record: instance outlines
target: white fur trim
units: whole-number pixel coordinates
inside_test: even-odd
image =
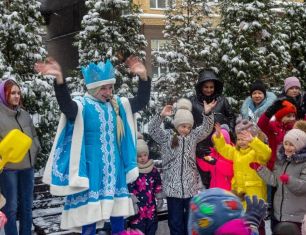
[[[97,228],[102,228],[104,224],[105,220],[109,220],[111,216],[122,216],[127,217],[135,214],[132,199],[126,197],[124,198],[116,198],[113,200],[105,200],[93,203],[90,203],[78,208],[68,210],[64,210],[62,213],[61,225],[61,229],[70,230],[77,232],[81,232],[83,225],[95,223]]]
[[[138,167],[136,167],[127,172],[126,177],[126,181],[127,185],[129,183],[131,183],[133,182],[137,179],[139,175],[139,171]]]
[[[114,78],[110,79],[101,81],[94,82],[89,84],[86,84],[87,89],[92,89],[105,85],[110,84],[114,84],[116,83],[116,79]]]
[[[74,124],[78,128],[74,128],[72,136],[72,141],[70,157],[69,166],[69,186],[56,186],[52,185],[51,179],[52,173],[52,167],[54,152],[60,135],[62,131],[66,124],[67,120],[64,114],[61,115],[55,138],[47,164],[45,170],[43,178],[43,182],[50,185],[50,192],[54,195],[61,196],[73,194],[87,190],[89,187],[89,183],[88,178],[84,177],[80,177],[78,174],[79,170],[79,165],[80,157],[84,128],[83,118],[82,114],[83,108],[82,104],[78,101],[74,101],[78,104],[78,112]]]

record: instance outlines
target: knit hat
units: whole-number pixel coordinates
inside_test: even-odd
[[[173,122],[175,128],[177,129],[178,126],[182,124],[190,124],[192,127],[194,123],[194,121],[193,116],[191,112],[192,108],[192,105],[189,99],[182,98],[177,101],[176,106],[177,111],[176,111]]]
[[[306,133],[303,131],[299,129],[290,129],[292,130],[288,131],[284,137],[284,142],[287,141],[294,145],[296,153],[302,149],[306,146]]]
[[[190,209],[188,225],[188,230],[193,234],[213,235],[218,228],[225,223],[233,219],[240,218],[243,213],[243,207],[241,202],[239,198],[235,195],[229,191],[219,188],[210,188],[194,196],[191,200],[190,205]]]
[[[284,82],[284,84],[285,94],[289,88],[293,87],[297,87],[301,88],[301,84],[298,78],[296,77],[289,77],[285,79]]]
[[[224,235],[228,234],[235,235],[251,235],[252,233],[250,228],[246,223],[244,219],[234,219],[220,226],[215,233],[215,235]]]
[[[251,96],[253,92],[257,90],[258,90],[264,93],[265,98],[266,96],[266,89],[264,84],[261,80],[257,80],[252,84],[251,85],[250,90],[250,94]]]
[[[241,117],[238,117],[236,121],[235,131],[236,133],[237,134],[243,131],[249,131],[252,135],[253,136],[257,136],[258,132],[258,128],[256,124],[256,123],[253,122],[246,119],[242,119]]]
[[[282,103],[283,107],[284,108],[282,108],[275,113],[275,116],[276,120],[281,121],[282,118],[287,115],[291,113],[295,113],[295,115],[297,111],[296,106],[287,100],[284,100]]]
[[[145,154],[149,155],[149,149],[147,144],[144,140],[142,135],[139,133],[138,132],[137,139],[137,153],[138,157],[141,153],[147,153]]]

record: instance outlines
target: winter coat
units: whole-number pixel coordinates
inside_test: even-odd
[[[267,137],[268,139],[268,143],[272,151],[271,157],[267,165],[270,170],[273,170],[274,164],[276,159],[277,149],[280,144],[281,144],[286,133],[288,130],[292,129],[292,125],[286,125],[279,121],[270,121],[270,120],[265,114],[262,114],[258,121],[257,125],[261,130]]]
[[[196,166],[195,151],[197,143],[207,137],[213,128],[214,119],[213,114],[207,116],[205,115],[203,119],[203,124],[195,129],[191,130],[190,134],[185,137],[178,136],[178,146],[173,148],[171,146],[172,140],[174,135],[174,131],[170,129],[161,129],[162,119],[159,115],[154,116],[149,125],[149,134],[161,147],[162,164],[163,174],[163,191],[167,197],[185,198],[189,198],[195,195],[202,186],[201,180]]]
[[[213,164],[207,162],[200,158],[197,158],[197,161],[198,165],[202,171],[207,171],[211,173],[210,189],[211,188],[217,187],[230,191],[231,189],[231,181],[233,177],[233,162],[224,158],[213,148],[211,148],[211,152],[209,156],[211,156],[214,160],[215,158],[215,163]]]
[[[249,147],[245,149],[238,149],[237,147],[227,144],[226,143],[223,136],[219,137],[213,136],[213,140],[215,145],[216,150],[225,158],[233,161],[234,176],[232,182],[232,190],[239,194],[245,194],[251,196],[256,195],[260,198],[267,200],[267,188],[265,183],[249,165],[252,162],[257,162],[265,166],[269,159],[271,154],[271,150],[268,145],[264,143],[256,137],[249,143]]]
[[[214,100],[218,101],[215,107],[212,111],[214,113],[214,117],[215,123],[226,124],[230,127],[232,133],[234,133],[235,121],[235,115],[227,99],[222,95],[223,89],[223,84],[217,77],[213,76],[214,77],[199,77],[198,81],[195,87],[196,95],[190,98],[192,105],[192,112],[194,119],[194,123],[195,121],[194,127],[197,127],[201,125],[203,120],[203,105],[204,99],[208,104]],[[196,156],[203,156],[209,154],[210,150],[209,148],[213,146],[211,139],[212,132],[209,137],[200,142],[197,146],[196,151]],[[213,81],[215,85],[215,91],[213,95],[208,97],[204,95],[201,90],[202,86],[206,81]]]
[[[285,147],[281,146],[278,153],[278,159],[277,159],[273,173],[266,167],[259,168],[258,173],[265,181],[268,184],[277,187],[273,202],[275,218],[279,221],[285,221],[296,222],[301,223],[306,212],[306,147],[294,154],[291,158],[287,158],[285,154],[284,148]],[[282,183],[279,177],[284,173],[289,174],[289,180],[287,184]]]
[[[40,145],[38,137],[30,115],[28,112],[21,108],[15,110],[11,109],[2,103],[0,101],[0,139],[2,139],[13,129],[19,129],[27,135],[32,139],[32,144],[30,149],[27,154],[24,158],[20,163],[10,163],[6,164],[5,169],[11,169],[18,170],[30,168],[33,168],[35,164],[37,155],[40,149]]]
[[[275,94],[271,92],[266,92],[266,96],[264,100],[257,106],[255,106],[253,101],[252,100],[251,96],[248,96],[244,101],[240,110],[240,113],[243,119],[246,119],[251,120],[256,123],[261,115],[265,112],[268,107],[272,105],[272,104],[276,99],[277,98]]]
[[[161,193],[161,179],[160,175],[158,171],[154,165],[153,160],[149,160],[145,167],[145,169],[143,165],[141,167],[139,166],[140,171],[139,176],[136,181],[128,185],[129,189],[129,192],[136,196],[138,200],[137,205],[139,210],[137,215],[130,217],[130,224],[140,224],[143,220],[147,219],[151,220],[156,219],[157,214],[156,201],[156,194]]]

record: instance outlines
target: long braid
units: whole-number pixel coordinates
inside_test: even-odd
[[[123,137],[124,133],[124,128],[122,120],[120,116],[119,106],[117,101],[115,97],[111,97],[113,98],[110,101],[110,102],[116,114],[117,128],[117,137],[118,145],[120,145],[122,137]]]

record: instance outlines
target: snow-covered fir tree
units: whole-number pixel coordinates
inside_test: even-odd
[[[27,111],[31,114],[38,133],[42,148],[42,150],[38,157],[38,167],[44,166],[44,164],[50,151],[55,131],[58,115],[55,98],[53,94],[53,82],[51,78],[43,78],[34,72],[34,66],[35,62],[44,59],[46,52],[42,43],[42,17],[39,10],[40,5],[39,1],[33,0],[13,0],[2,0],[0,8],[1,13],[0,18],[0,50],[2,53],[0,60],[0,74],[2,79],[13,78],[21,85],[23,97],[23,105]]]
[[[290,68],[293,76],[294,75],[304,78],[306,77],[306,29],[305,31],[306,23],[306,3],[299,3],[288,1],[282,6],[284,10],[284,14],[282,16],[282,20],[278,21],[279,26],[283,34],[286,35],[286,41],[290,47],[289,49],[291,56],[291,64]]]
[[[163,33],[166,41],[165,46],[161,52],[153,52],[156,65],[167,67],[168,71],[156,79],[155,83],[155,90],[159,91],[156,100],[162,103],[157,106],[165,104],[166,102],[171,103],[179,97],[191,95],[198,76],[199,71],[204,68],[208,68],[215,64],[214,59],[210,54],[216,55],[212,51],[218,50],[218,41],[214,34],[214,30],[211,26],[211,20],[208,16],[211,10],[206,1],[200,0],[179,0],[173,2],[165,13],[166,14],[165,27]],[[169,97],[169,91],[171,91],[171,95]]]
[[[116,88],[119,89],[119,93],[125,95],[133,95],[133,86],[137,83],[137,79],[131,79],[128,75],[127,69],[119,58],[118,52],[123,55],[130,54],[138,55],[143,60],[145,57],[145,52],[144,50],[147,44],[144,35],[140,32],[141,28],[140,11],[139,6],[134,4],[129,0],[88,0],[85,2],[88,12],[83,18],[81,25],[81,30],[76,38],[77,42],[75,43],[79,51],[79,63],[81,67],[91,62],[105,61],[106,59],[110,59],[118,68],[118,72],[116,75]]]
[[[222,54],[222,60],[218,63],[219,71],[219,75],[225,82],[225,90],[227,94],[239,100],[244,99],[248,94],[250,84],[257,79],[261,79],[273,86],[279,84],[289,72],[288,67],[291,59],[288,45],[285,41],[284,35],[279,32],[281,32],[276,23],[279,19],[277,12],[273,11],[272,1],[268,0],[225,0],[220,3],[221,11],[220,36],[220,47]]]

